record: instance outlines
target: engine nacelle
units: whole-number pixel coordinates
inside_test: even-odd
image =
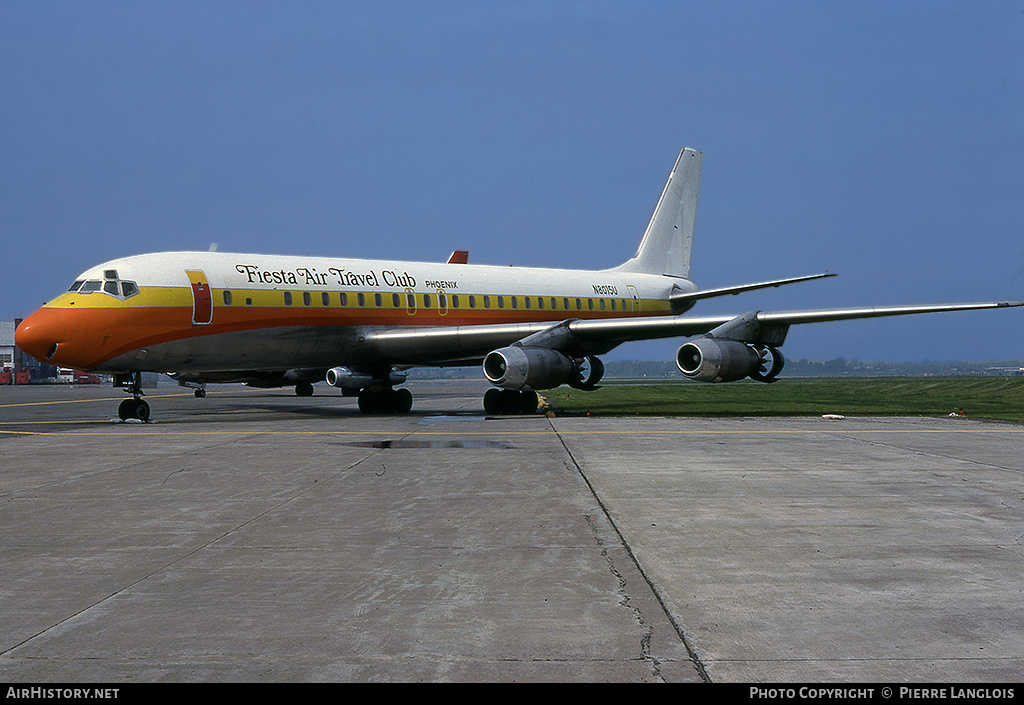
[[[574,362],[576,373],[567,383],[572,387],[583,390],[590,391],[597,389],[599,383],[603,377],[605,369],[601,360],[595,356],[588,355],[578,359]]]
[[[496,386],[508,389],[531,390],[555,388],[575,378],[576,371],[573,361],[563,354],[547,348],[511,346],[489,352],[483,362],[483,371],[486,378]]]
[[[761,358],[758,352],[745,343],[728,339],[701,338],[682,344],[676,355],[676,365],[686,377],[697,381],[710,382],[720,382],[740,380],[758,371],[761,365]]]
[[[364,388],[376,385],[385,385],[390,386],[399,385],[405,382],[408,374],[404,371],[390,371],[387,381],[377,376],[356,372],[346,367],[336,367],[328,370],[326,374],[326,380],[329,385],[341,389],[346,392],[355,393]]]

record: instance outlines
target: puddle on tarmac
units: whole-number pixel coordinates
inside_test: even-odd
[[[346,446],[385,449],[399,449],[446,448],[495,449],[511,449],[515,447],[505,442],[479,440],[383,440],[346,442],[341,444]]]

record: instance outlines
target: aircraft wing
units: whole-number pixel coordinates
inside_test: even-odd
[[[758,326],[765,328],[782,328],[797,324],[917,314],[989,309],[1024,306],[1024,301],[992,301],[986,302],[850,308],[834,309],[818,309],[791,311],[755,311],[738,316],[692,317],[681,316],[657,317],[643,319],[575,321],[569,326],[574,333],[585,339],[613,339],[620,335],[626,335],[618,341],[637,340],[705,334],[740,318],[749,318]],[[621,325],[620,330],[616,330],[616,323]]]
[[[467,363],[481,360],[490,350],[518,343],[524,346],[544,347],[569,353],[598,355],[606,353],[624,342],[674,337],[687,337],[711,333],[747,342],[763,342],[780,346],[790,325],[843,320],[1024,306],[1024,301],[992,301],[986,302],[782,311],[755,311],[735,316],[662,316],[588,320],[570,319],[553,325],[549,322],[449,327],[372,329],[365,333],[365,344],[379,356],[399,365],[429,365]]]

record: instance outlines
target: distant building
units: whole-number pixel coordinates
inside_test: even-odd
[[[0,321],[0,368],[14,368],[16,360],[16,353],[14,333],[15,331],[15,321]]]

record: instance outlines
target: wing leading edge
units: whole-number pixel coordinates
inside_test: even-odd
[[[625,342],[711,334],[752,344],[769,341],[780,346],[790,325],[907,315],[1004,308],[1024,306],[1023,301],[991,301],[985,302],[781,311],[755,311],[735,316],[665,316],[622,319],[567,320],[553,326],[549,322],[508,325],[491,325],[444,327],[421,329],[392,328],[367,331],[365,342],[376,352],[396,365],[432,364],[477,361],[495,348],[511,345],[546,348],[569,354],[602,355]]]

